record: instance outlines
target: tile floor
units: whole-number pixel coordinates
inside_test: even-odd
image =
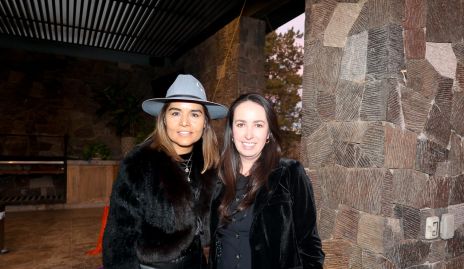
[[[37,211],[11,212],[6,211],[5,220],[5,246],[10,252],[6,254],[0,255],[0,268],[5,269],[62,269],[66,268],[93,269],[97,269],[102,266],[101,255],[93,256],[86,255],[85,252],[95,247],[99,235],[103,208],[88,208],[84,209],[68,209]]]

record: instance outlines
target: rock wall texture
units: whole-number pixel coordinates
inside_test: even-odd
[[[303,105],[301,158],[312,179],[318,211],[319,230],[323,240],[323,247],[327,254],[325,268],[440,268],[452,269],[463,268],[464,260],[464,1],[404,0],[362,0],[356,1],[306,0],[305,57],[303,87]],[[440,216],[447,213],[454,214],[454,236],[450,239],[425,239],[426,217]]]

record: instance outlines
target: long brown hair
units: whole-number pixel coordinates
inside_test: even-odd
[[[250,183],[245,197],[239,205],[237,210],[242,210],[250,207],[253,203],[258,190],[267,184],[269,175],[273,169],[277,167],[281,156],[280,137],[280,133],[276,114],[271,104],[266,98],[259,94],[255,93],[248,93],[240,96],[234,101],[230,107],[227,117],[226,125],[224,135],[224,144],[219,169],[219,175],[225,186],[225,190],[223,198],[218,210],[221,217],[221,221],[226,222],[230,221],[230,215],[229,208],[236,194],[236,181],[241,170],[241,165],[240,156],[233,142],[233,131],[232,133],[234,113],[238,105],[246,101],[250,101],[256,103],[264,108],[269,127],[269,142],[266,143],[259,157],[250,169]]]
[[[202,140],[202,150],[204,162],[204,166],[202,170],[202,173],[209,169],[217,167],[219,163],[218,144],[216,135],[210,123],[210,117],[208,111],[204,105],[202,105],[206,116],[205,119],[205,128],[204,128],[201,140]],[[177,154],[167,133],[165,121],[166,112],[168,107],[170,103],[169,102],[164,105],[157,118],[156,123],[156,127],[152,135],[153,141],[151,146],[156,149],[164,152],[173,159],[177,161],[181,161],[181,157]]]

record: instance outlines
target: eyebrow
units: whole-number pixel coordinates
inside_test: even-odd
[[[266,121],[262,120],[255,120],[257,121],[253,121],[253,123],[266,123]],[[246,120],[236,119],[238,120],[234,120],[234,122],[248,122]]]
[[[168,109],[168,111],[172,111],[173,110],[178,111],[182,111],[182,109],[176,107],[172,107]],[[188,112],[193,112],[202,113],[203,115],[203,111],[200,109],[193,109]]]

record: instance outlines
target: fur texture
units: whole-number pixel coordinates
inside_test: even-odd
[[[132,153],[121,162],[119,174],[112,191],[109,216],[103,240],[103,259],[105,268],[139,268],[139,263],[148,264],[176,259],[191,244],[197,229],[197,218],[201,219],[203,224],[202,231],[202,244],[209,244],[209,223],[208,218],[213,177],[216,171],[208,171],[202,175],[203,162],[201,144],[195,146],[193,155],[192,178],[192,188],[186,180],[185,174],[178,166],[176,162],[164,153],[156,151],[150,147],[148,142],[135,149]],[[199,198],[195,201],[192,189],[200,193]]]

